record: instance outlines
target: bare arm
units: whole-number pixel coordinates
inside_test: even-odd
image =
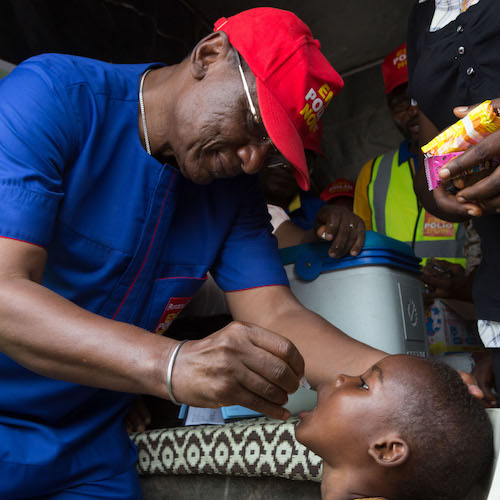
[[[252,321],[262,327],[280,334],[292,341],[304,358],[305,364],[305,373],[309,382],[314,386],[323,381],[333,381],[339,373],[352,374],[359,374],[388,354],[372,348],[351,338],[318,315],[305,308],[294,296],[288,287],[280,286],[274,286],[227,293],[228,302],[234,318],[241,321]]]
[[[0,350],[24,366],[42,375],[81,384],[126,392],[152,394],[161,397],[167,397],[165,382],[166,367],[172,350],[178,342],[153,335],[141,328],[100,317],[81,308],[41,285],[47,254],[44,249],[30,244],[0,237]]]
[[[262,327],[277,333],[290,340],[304,357],[306,378],[314,388],[321,382],[333,382],[340,373],[351,375],[359,375],[388,354],[353,339],[318,315],[303,307],[287,286],[274,286],[227,293],[227,299],[234,318],[241,321],[252,321]],[[474,397],[481,399],[484,395],[477,385],[475,378],[468,373],[458,372]]]
[[[44,249],[24,242],[0,238],[0,350],[30,370],[49,377],[76,383],[124,392],[150,394],[167,399],[166,376],[170,356],[178,341],[153,334],[138,327],[104,318],[83,309],[41,285],[47,254]],[[182,347],[176,360],[172,379],[173,391],[177,400],[195,406],[216,407],[234,404],[240,404],[275,418],[287,418],[290,414],[280,406],[286,402],[286,394],[296,391],[303,369],[303,360],[294,346],[285,338],[255,326],[235,322],[201,341],[191,341]]]
[[[291,220],[286,220],[278,226],[274,233],[278,240],[278,244],[279,248],[284,248],[318,240],[313,229],[307,231],[294,224]]]

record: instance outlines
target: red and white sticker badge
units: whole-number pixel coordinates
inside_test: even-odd
[[[424,224],[423,229],[423,236],[428,237],[454,237],[454,224],[450,222],[444,221],[432,215],[427,212],[425,212]]]
[[[191,297],[172,297],[169,301],[162,315],[158,324],[154,330],[154,334],[164,334],[169,327],[176,318],[185,307],[188,303]]]

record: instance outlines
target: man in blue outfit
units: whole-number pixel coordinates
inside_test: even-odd
[[[135,394],[141,393],[203,407],[240,404],[280,419],[289,417],[282,406],[304,373],[313,385],[343,373],[360,373],[384,355],[353,340],[297,302],[289,290],[274,239],[269,235],[267,210],[253,175],[281,152],[295,168],[300,187],[309,187],[303,142],[343,82],[324,57],[306,25],[289,12],[266,8],[251,10],[218,22],[215,31],[198,43],[189,57],[178,65],[114,65],[72,56],[42,55],[24,62],[0,83],[0,395],[0,499],[36,497],[47,499],[99,498],[140,499],[140,489],[134,466],[137,452],[125,433],[124,416]],[[203,340],[181,343],[162,335],[205,279],[208,269],[225,292],[235,322]]]

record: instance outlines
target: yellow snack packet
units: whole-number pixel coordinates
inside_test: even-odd
[[[476,144],[493,132],[500,129],[500,117],[498,113],[498,109],[494,109],[491,104],[491,100],[487,100],[469,112],[466,116],[449,127],[431,141],[421,148],[425,157],[440,156],[450,153],[464,151],[474,144]]]

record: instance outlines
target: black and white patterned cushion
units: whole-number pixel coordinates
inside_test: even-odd
[[[321,481],[322,469],[322,459],[295,440],[294,428],[299,419],[291,419],[285,422],[263,418],[239,421],[219,426],[208,425],[154,430],[133,434],[132,439],[138,448],[138,461],[137,466],[140,474],[145,475],[157,474],[176,475],[201,474],[216,474],[230,476],[270,476],[298,480]]]

